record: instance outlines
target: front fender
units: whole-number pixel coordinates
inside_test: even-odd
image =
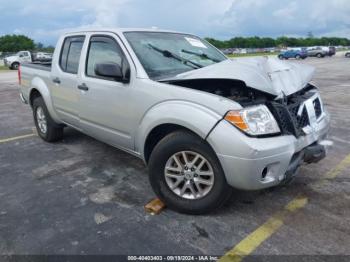
[[[156,127],[165,124],[175,124],[186,128],[192,131],[204,139],[209,133],[216,123],[222,119],[222,116],[211,110],[201,105],[190,102],[178,100],[173,100],[160,103],[149,109],[144,115],[139,125],[135,138],[135,147],[136,151],[140,152],[141,156],[144,157],[144,149],[146,140],[151,131]]]
[[[59,119],[53,107],[53,105],[49,89],[46,84],[42,79],[38,77],[34,77],[31,82],[29,94],[29,98],[34,90],[36,90],[40,93],[44,100],[46,106],[49,112],[51,117],[56,123],[60,123]]]

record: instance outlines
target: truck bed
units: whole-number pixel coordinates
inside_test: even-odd
[[[51,62],[31,62],[29,63],[22,63],[21,65],[22,67],[26,67],[42,70],[47,71],[51,71],[51,64],[52,66]]]

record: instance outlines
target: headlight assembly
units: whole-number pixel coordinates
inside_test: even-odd
[[[269,110],[265,105],[259,105],[255,106],[247,107],[240,110],[229,111],[225,116],[225,120],[226,120],[235,126],[239,129],[248,134],[254,136],[266,135],[280,133],[280,129],[275,119]]]

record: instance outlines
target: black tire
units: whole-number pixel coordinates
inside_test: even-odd
[[[325,57],[320,53],[319,52],[316,56],[319,58]]]
[[[296,55],[295,58],[296,59],[298,60],[302,58],[301,57],[300,55]]]
[[[11,69],[14,70],[18,70],[19,66],[19,63],[18,62],[14,62],[13,64],[12,62]]]
[[[284,59],[283,55],[278,55],[278,57],[281,61],[282,60]]]
[[[33,104],[33,114],[34,120],[38,135],[45,141],[50,142],[54,142],[62,139],[63,137],[63,127],[54,122],[49,113],[42,97],[38,97],[34,99]],[[43,132],[39,126],[39,125],[37,117],[37,111],[40,107],[41,108],[45,116],[47,127],[46,132]]]
[[[187,131],[175,131],[162,139],[156,146],[151,154],[148,166],[149,168],[149,177],[152,188],[156,194],[169,208],[182,213],[193,214],[202,214],[210,212],[222,206],[229,198],[232,192],[232,188],[228,185],[222,168],[216,155],[210,146],[203,140],[194,134]],[[198,153],[204,157],[211,164],[214,175],[214,182],[212,188],[206,195],[201,198],[195,199],[187,199],[176,194],[170,189],[166,181],[164,173],[165,166],[169,158],[176,153],[183,151],[190,151]]]

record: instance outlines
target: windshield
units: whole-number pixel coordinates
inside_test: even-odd
[[[124,34],[150,78],[157,80],[174,76],[178,74],[203,67],[228,59],[216,49],[206,42],[197,37],[191,35],[175,33],[155,32],[126,32]]]

